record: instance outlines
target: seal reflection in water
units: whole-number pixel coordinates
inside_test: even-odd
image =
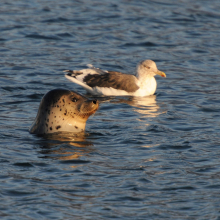
[[[69,90],[61,89],[50,90],[42,99],[38,111],[36,118],[29,130],[30,133],[37,134],[42,134],[53,133],[61,131],[74,132],[81,132],[85,130],[86,122],[89,116],[96,112],[99,105],[97,100],[90,100],[83,96],[75,92]]]

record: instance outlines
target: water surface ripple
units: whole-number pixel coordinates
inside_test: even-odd
[[[67,0],[60,1],[38,0],[21,1],[4,0],[0,2],[0,117],[0,159],[1,163],[0,182],[0,219],[141,219],[220,219],[220,86],[220,63],[219,59],[220,49],[220,6],[218,0],[196,1],[184,0],[180,1],[160,0],[141,1],[119,0],[88,1],[84,0],[73,1]],[[77,69],[84,68],[87,62],[104,69],[133,73],[137,63],[144,59],[151,59],[156,61],[158,68],[167,74],[166,80],[157,76],[158,88],[155,95],[141,98],[123,97],[100,98],[100,107],[94,116],[89,118],[85,135],[60,134],[44,137],[29,134],[28,129],[35,117],[41,97],[48,91],[55,88],[67,88],[86,94],[84,90],[65,79],[62,71],[66,69]]]

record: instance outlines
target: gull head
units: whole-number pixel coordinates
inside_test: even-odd
[[[159,75],[163,77],[166,77],[166,74],[163,72],[157,69],[156,63],[154,61],[150,60],[143,60],[145,61],[141,61],[137,66],[137,77],[139,78],[144,76],[145,77],[152,77],[156,75]]]

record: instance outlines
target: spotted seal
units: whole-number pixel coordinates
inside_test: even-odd
[[[61,131],[74,132],[81,132],[85,130],[86,122],[90,115],[91,115],[97,111],[99,104],[97,100],[92,100],[88,99],[80,94],[69,90],[63,89],[54,89],[45,94],[41,101],[36,118],[29,130],[30,133],[37,134],[42,134],[53,133]]]

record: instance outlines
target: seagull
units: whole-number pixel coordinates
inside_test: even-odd
[[[63,70],[66,72],[65,77],[69,80],[80,85],[88,92],[94,95],[115,96],[142,96],[140,97],[152,95],[155,93],[157,85],[156,81],[154,77],[155,75],[159,75],[166,78],[166,74],[163,72],[158,70],[155,62],[151,60],[145,60],[140,62],[137,66],[135,75],[126,74],[119,72],[102,70],[93,66],[94,65],[88,64],[88,69],[76,70]]]

